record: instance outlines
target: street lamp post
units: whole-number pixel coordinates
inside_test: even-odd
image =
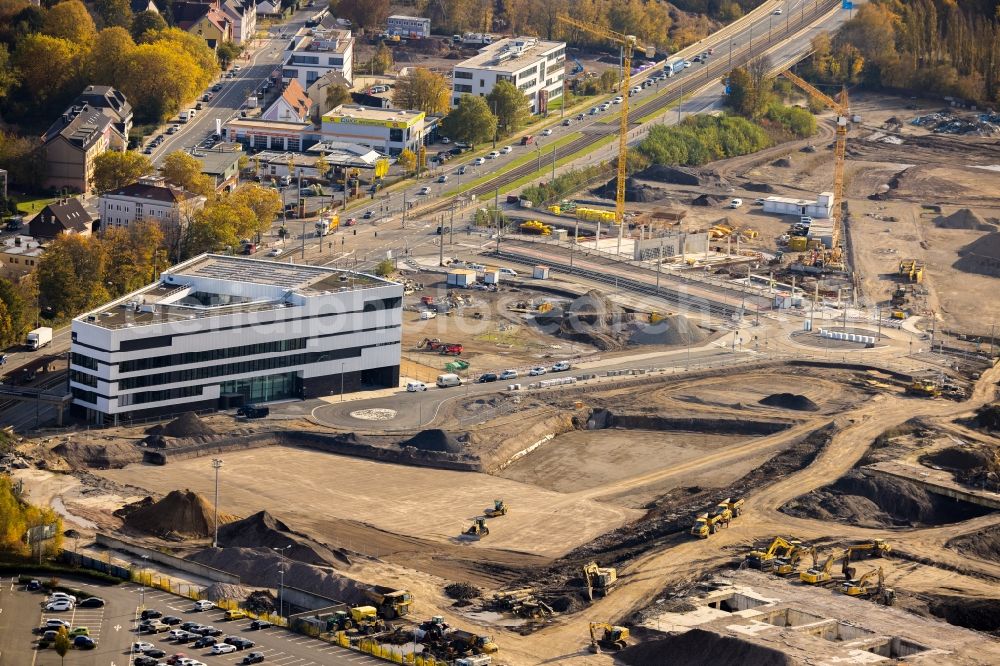
[[[281,557],[280,579],[279,596],[279,616],[284,617],[283,606],[283,578],[285,570],[285,551],[293,545],[291,544],[281,547],[277,547],[273,548],[280,553]]]
[[[214,528],[213,547],[218,547],[218,516],[219,494],[219,471],[224,462],[220,459],[213,458],[211,462],[215,472],[214,512]]]

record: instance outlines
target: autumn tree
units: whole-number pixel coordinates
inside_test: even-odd
[[[39,187],[44,176],[45,165],[43,160],[37,155],[40,145],[39,140],[35,137],[20,136],[8,132],[0,131],[0,168],[5,169],[8,173],[11,182],[27,189]]]
[[[26,37],[17,46],[11,59],[21,78],[21,89],[27,99],[37,105],[43,105],[51,99],[60,99],[70,93],[70,87],[77,88],[82,60],[81,48],[73,41],[44,34],[34,34]]]
[[[127,69],[130,55],[136,46],[129,33],[123,27],[110,27],[102,30],[98,33],[88,56],[86,70],[92,83],[119,87],[121,83],[129,74]]]
[[[397,163],[405,172],[409,173],[415,170],[417,158],[414,152],[407,148],[401,151],[397,158]]]
[[[61,664],[64,664],[64,660],[72,645],[72,644],[68,636],[68,630],[63,625],[59,629],[54,641],[53,646],[57,654],[61,660]]]
[[[327,87],[325,95],[325,100],[327,109],[331,109],[344,104],[350,103],[352,99],[350,92],[343,84],[334,84]]]
[[[161,167],[161,174],[169,182],[188,191],[205,196],[212,196],[215,192],[215,188],[211,178],[202,173],[202,164],[197,158],[183,151],[176,151],[166,156]]]
[[[229,248],[235,248],[241,239],[255,236],[258,231],[257,222],[252,210],[237,200],[229,198],[210,203],[196,213],[187,228],[184,243],[186,256],[193,256],[206,252],[219,251]]]
[[[136,182],[142,177],[154,172],[155,168],[152,162],[146,155],[133,151],[105,151],[94,159],[94,186],[98,193],[102,194]]]
[[[62,234],[52,241],[38,263],[39,300],[42,307],[48,308],[57,319],[75,316],[108,300],[108,294],[104,280],[105,253],[98,238],[76,234]]]
[[[138,220],[125,227],[109,226],[103,230],[100,240],[106,257],[105,269],[107,286],[112,297],[124,295],[156,280],[160,272],[169,264],[163,247],[164,233],[156,220]]]
[[[282,200],[280,194],[271,187],[264,187],[254,183],[247,183],[239,187],[224,198],[229,204],[241,209],[249,210],[252,214],[253,222],[251,235],[263,234],[268,231],[282,208]],[[317,160],[317,170],[319,168],[322,157]]]
[[[242,54],[242,49],[239,45],[232,41],[227,40],[218,46],[215,52],[222,70],[228,68],[229,64],[238,58]]]
[[[94,5],[97,14],[101,19],[105,27],[117,26],[128,29],[131,25],[133,20],[133,15],[129,0],[97,0]]]
[[[381,75],[391,70],[394,61],[391,50],[383,43],[380,43],[372,57],[366,62],[361,64],[356,71],[362,74],[375,75]]]
[[[24,333],[33,328],[37,311],[34,307],[34,300],[29,288],[34,286],[23,280],[16,284],[9,280],[0,278],[0,307],[2,307],[2,324],[0,324],[0,346],[7,347],[23,340]]]
[[[16,87],[19,81],[18,73],[15,69],[11,60],[11,55],[6,44],[0,44],[0,101],[4,100]]]
[[[147,10],[134,15],[131,27],[131,35],[136,42],[140,42],[153,41],[155,34],[168,28],[168,24],[158,12]]]
[[[42,32],[47,35],[83,45],[89,44],[96,33],[96,27],[84,4],[78,0],[65,0],[52,7],[45,15]]]
[[[490,110],[485,99],[477,96],[469,95],[463,95],[457,108],[451,111],[444,119],[442,123],[444,131],[453,139],[475,145],[492,139],[495,135],[497,127],[497,118]]]
[[[393,103],[398,108],[422,111],[428,114],[443,114],[448,112],[451,89],[447,81],[444,77],[425,68],[417,68],[411,70],[408,75],[397,80],[393,93]]]
[[[515,132],[525,125],[530,116],[530,108],[528,99],[521,90],[511,82],[502,80],[497,82],[492,90],[486,98],[488,104],[496,118],[501,134],[510,134]]]
[[[385,24],[390,12],[390,0],[330,0],[330,12],[339,17],[349,19],[354,27],[364,28],[365,30],[382,28]]]

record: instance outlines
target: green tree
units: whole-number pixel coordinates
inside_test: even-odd
[[[71,644],[66,627],[60,627],[56,636],[54,643],[54,648],[56,652],[60,657],[62,663],[64,663],[65,656],[70,651]]]
[[[451,89],[446,79],[442,76],[428,69],[418,67],[410,70],[407,76],[398,79],[393,92],[393,101],[396,108],[422,111],[428,114],[442,114],[448,112]]]
[[[618,83],[619,79],[617,70],[613,69],[607,69],[600,74],[599,83],[601,91],[606,93],[614,91]]]
[[[354,28],[375,29],[382,28],[386,23],[390,10],[390,0],[330,0],[331,13],[339,17],[350,19]]]
[[[326,106],[328,110],[344,104],[350,103],[352,99],[350,92],[343,84],[334,84],[327,87],[325,96]]]
[[[202,172],[202,164],[197,158],[183,151],[176,151],[166,156],[161,167],[161,173],[167,181],[188,191],[205,196],[214,195],[215,189],[212,180]]]
[[[130,4],[127,0],[97,0],[94,5],[97,14],[101,19],[105,27],[117,26],[128,29],[131,25],[133,20],[133,15]]]
[[[492,139],[496,133],[497,119],[490,110],[485,99],[477,96],[469,95],[463,95],[457,108],[447,115],[442,122],[443,129],[448,136],[456,140],[465,142],[473,146]]]
[[[142,177],[155,172],[155,168],[151,160],[143,154],[133,151],[107,151],[94,158],[94,186],[98,193],[102,194],[136,182]]]
[[[360,74],[377,75],[381,75],[391,70],[394,62],[392,52],[384,43],[380,43],[372,57],[357,70]]]
[[[375,274],[380,277],[386,277],[390,275],[394,272],[395,268],[393,261],[389,259],[386,259],[379,262],[374,269]]]
[[[131,25],[131,35],[136,42],[144,42],[151,41],[155,38],[155,34],[168,28],[168,25],[161,15],[157,12],[146,10],[135,15]]]
[[[234,42],[227,40],[218,46],[216,50],[216,55],[222,69],[225,69],[242,54],[242,47]]]
[[[53,37],[64,39],[82,45],[88,45],[96,33],[96,28],[92,19],[84,4],[78,0],[65,0],[52,7],[45,15],[43,27],[43,33]]]
[[[23,39],[14,50],[12,61],[20,75],[22,82],[21,89],[27,99],[37,105],[42,105],[52,99],[65,98],[72,88],[76,90],[81,66],[81,50],[77,44],[69,40],[44,34],[32,34]]]
[[[34,281],[23,280],[16,284],[6,279],[0,278],[0,303],[3,307],[5,319],[4,336],[0,338],[0,345],[7,347],[22,340],[27,331],[33,328],[37,313],[34,307],[34,299],[31,292],[34,287]]]
[[[90,79],[93,83],[120,87],[121,83],[129,74],[127,70],[130,55],[135,48],[135,44],[129,34],[124,28],[118,26],[103,29],[97,34],[93,47],[88,55],[88,62],[86,68]]]
[[[33,189],[39,187],[44,175],[45,163],[38,155],[40,143],[36,137],[26,137],[0,131],[0,168],[7,170],[11,182],[25,189]]]
[[[18,74],[14,67],[11,59],[11,55],[6,44],[0,44],[0,101],[6,99],[10,93],[15,89],[19,81]]]
[[[54,316],[59,319],[75,316],[108,300],[108,294],[104,280],[105,255],[101,243],[96,237],[62,234],[52,241],[39,261],[38,268],[39,299],[42,306],[50,309]]]
[[[498,81],[487,97],[487,102],[497,119],[497,123],[501,133],[505,135],[517,132],[527,121],[530,116],[529,101],[522,91],[509,81]]]
[[[113,298],[130,292],[156,280],[160,271],[167,266],[167,262],[163,246],[164,234],[158,222],[154,220],[138,220],[127,227],[109,226],[102,231],[101,242],[106,258],[106,282]]]
[[[416,167],[417,158],[414,152],[407,148],[408,149],[403,149],[397,158],[397,162],[404,171],[408,173],[413,171]]]

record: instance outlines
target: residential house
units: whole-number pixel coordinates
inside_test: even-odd
[[[158,8],[153,0],[130,0],[130,5],[133,15],[148,11],[154,12],[160,14],[159,8]]]
[[[306,91],[308,96],[312,103],[312,114],[314,122],[318,122],[322,114],[330,110],[334,106],[327,103],[327,90],[332,86],[337,85],[341,85],[349,90],[351,85],[340,71],[330,70],[312,83]]]
[[[256,4],[256,13],[259,16],[274,17],[280,17],[283,12],[280,0],[265,0]]]
[[[257,6],[254,0],[226,0],[219,6],[233,24],[233,41],[239,44],[249,43],[254,37],[256,32]]]
[[[210,48],[214,50],[222,43],[233,39],[233,22],[220,7],[220,0],[212,0],[208,2],[194,2],[184,0],[172,3],[175,26],[189,33],[203,37]]]
[[[166,183],[162,177],[150,176],[137,182],[100,195],[99,208],[102,228],[107,228],[112,226],[127,227],[133,222],[143,220],[157,221],[166,230],[178,227],[205,204],[206,197],[189,192]]]
[[[4,238],[0,250],[0,277],[15,281],[33,272],[36,268],[39,260],[44,251],[44,247],[39,240],[26,236],[19,236]]]
[[[302,87],[306,90],[318,79],[330,71],[336,71],[342,74],[349,83],[353,81],[354,40],[350,30],[338,29],[304,28],[298,31],[288,42],[284,52],[282,74],[284,82],[297,79]]]
[[[297,79],[291,79],[286,85],[280,96],[262,113],[261,118],[265,120],[303,122],[309,121],[312,101],[299,83]]]
[[[88,191],[92,182],[94,159],[100,154],[108,150],[124,150],[128,143],[128,134],[132,125],[132,108],[121,93],[113,88],[105,86],[88,86],[66,111],[55,121],[41,137],[42,148],[46,165],[46,173],[43,183],[46,187],[81,192]]]
[[[47,205],[28,224],[30,236],[39,239],[53,239],[62,234],[76,234],[87,236],[91,234],[94,220],[78,198],[63,198]]]

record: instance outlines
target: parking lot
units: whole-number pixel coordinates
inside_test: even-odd
[[[180,653],[208,664],[237,664],[251,651],[264,653],[266,663],[281,666],[363,666],[384,663],[371,657],[279,628],[249,630],[250,620],[226,621],[222,610],[195,611],[189,599],[128,583],[115,587],[61,578],[62,585],[102,597],[107,604],[100,608],[77,608],[64,612],[43,612],[45,593],[27,591],[23,585],[18,585],[16,577],[4,577],[0,586],[0,665],[60,666],[61,660],[53,648],[39,650],[34,647],[37,637],[31,630],[51,618],[66,620],[74,627],[87,627],[91,636],[98,641],[94,650],[71,650],[66,657],[66,666],[125,666],[131,663],[130,646],[137,640],[149,642],[169,655]],[[136,635],[134,629],[141,602],[148,608],[153,608],[186,621],[215,626],[223,632],[220,639],[233,635],[251,640],[256,644],[247,650],[225,655],[213,655],[209,648],[192,649],[190,644],[178,644],[168,639],[166,634]]]

